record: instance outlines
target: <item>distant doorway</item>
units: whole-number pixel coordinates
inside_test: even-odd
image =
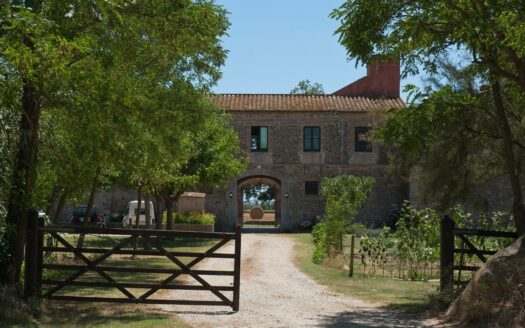
[[[281,182],[277,179],[267,176],[249,176],[238,181],[237,190],[238,204],[237,223],[245,227],[261,228],[268,227],[279,227],[281,216]]]

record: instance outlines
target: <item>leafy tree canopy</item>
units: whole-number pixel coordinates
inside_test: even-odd
[[[378,55],[401,60],[404,66],[404,75],[418,73],[420,66],[432,76],[438,73],[440,58],[464,55],[459,62],[474,80],[478,79],[488,86],[483,90],[478,86],[473,89],[466,88],[454,89],[450,84],[427,94],[423,105],[414,104],[393,118],[388,127],[390,140],[395,142],[401,152],[416,154],[425,144],[440,147],[443,155],[441,162],[456,163],[456,167],[466,166],[458,171],[463,174],[458,181],[477,175],[486,181],[475,167],[482,167],[488,171],[496,161],[500,170],[505,172],[512,189],[512,211],[518,232],[525,233],[525,209],[522,190],[521,118],[524,113],[520,103],[525,91],[525,24],[525,13],[522,1],[418,1],[384,0],[372,2],[363,0],[347,0],[330,15],[341,23],[336,32],[342,45],[346,47],[349,56],[368,63],[374,60]],[[455,140],[456,144],[448,148],[442,146],[443,131],[461,133]],[[474,148],[476,143],[487,150],[467,151]],[[494,160],[494,154],[499,154],[499,160]],[[445,140],[452,141],[450,137],[445,136]],[[458,185],[468,185],[459,181]],[[452,197],[460,195],[465,189]]]
[[[298,83],[298,85],[291,90],[290,94],[294,94],[313,95],[322,95],[324,94],[324,90],[322,85],[318,83],[314,83],[310,82],[307,78],[307,80],[303,80]]]
[[[91,185],[91,191],[102,180],[110,177],[130,186],[141,184],[152,187],[158,185],[159,177],[174,173],[189,157],[185,152],[184,137],[197,130],[202,117],[211,113],[206,112],[208,90],[217,80],[226,55],[221,43],[229,24],[224,9],[211,1],[109,0],[105,1],[49,0],[1,1],[0,11],[0,113],[4,138],[0,145],[11,157],[0,165],[11,165],[11,169],[2,172],[0,200],[7,203],[7,243],[13,262],[0,263],[0,281],[18,282],[21,262],[24,220],[29,207],[41,203],[40,197],[59,186],[81,192]]]

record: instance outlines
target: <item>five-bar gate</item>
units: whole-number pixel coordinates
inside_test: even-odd
[[[238,226],[234,233],[189,232],[142,229],[114,229],[87,227],[58,227],[46,226],[33,214],[28,219],[25,277],[25,297],[36,296],[51,300],[159,304],[205,305],[229,306],[235,311],[239,311],[240,271],[241,230]],[[215,244],[204,252],[192,252],[170,251],[163,246],[159,238],[174,238],[215,240]],[[123,266],[104,265],[112,255],[123,255],[155,257],[165,257],[170,261],[166,267]],[[94,234],[116,239],[118,243],[112,247],[88,247],[78,248],[65,238],[65,234],[76,236]],[[213,300],[179,299],[163,298],[151,298],[158,290],[183,290],[208,291],[215,296]],[[92,295],[86,296],[77,293],[73,295],[61,295],[60,291],[69,286],[96,288],[116,288],[123,297],[112,297]],[[233,268],[229,270],[200,270],[195,267],[206,258],[225,259],[233,260]],[[165,274],[159,282],[133,282],[141,279],[126,279],[120,281],[114,277],[115,273],[138,274]],[[44,263],[44,253],[73,253],[77,260],[72,263]],[[232,284],[214,285],[205,279],[206,276],[228,276],[232,278]],[[219,253],[218,250],[230,241],[234,241],[234,253]],[[198,284],[185,284],[174,280],[183,275],[187,275]],[[60,273],[60,279],[43,277],[43,272],[48,270]],[[44,238],[47,234],[56,241],[54,245],[44,245]],[[139,249],[134,246],[139,238],[146,247]],[[227,297],[224,292],[232,292],[232,297]],[[128,258],[128,263],[132,264],[137,262]],[[139,294],[130,292],[130,290],[140,290]],[[192,259],[186,262],[181,258]]]

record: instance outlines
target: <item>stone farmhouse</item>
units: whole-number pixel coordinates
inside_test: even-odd
[[[384,62],[368,66],[366,76],[331,94],[318,95],[264,94],[220,94],[215,96],[216,103],[231,115],[233,127],[238,134],[241,148],[251,160],[248,169],[222,188],[205,188],[205,210],[214,213],[217,218],[215,227],[216,231],[231,231],[235,225],[243,223],[243,189],[248,186],[262,184],[273,187],[275,191],[275,223],[281,231],[295,230],[322,215],[324,207],[323,200],[319,194],[321,180],[325,177],[332,177],[343,174],[374,177],[376,181],[372,193],[358,215],[358,222],[379,226],[383,225],[392,209],[398,209],[403,201],[409,198],[408,184],[390,174],[387,155],[380,146],[370,141],[368,135],[386,110],[403,108],[404,103],[400,98],[400,68],[396,62]],[[127,203],[137,197],[136,191],[117,188],[109,192],[98,192],[95,199],[96,206],[109,214],[111,203],[116,211],[125,212]]]
[[[248,169],[222,189],[207,190],[205,209],[217,215],[216,230],[231,230],[235,224],[243,222],[243,190],[246,186],[260,184],[269,185],[275,189],[275,219],[282,231],[298,229],[303,222],[312,220],[323,213],[323,200],[319,194],[321,178],[346,174],[375,177],[376,183],[368,201],[361,210],[357,219],[361,222],[374,225],[382,225],[393,208],[398,208],[404,199],[408,199],[408,186],[399,179],[392,177],[388,170],[388,158],[382,149],[368,139],[368,135],[383,111],[401,108],[405,105],[400,98],[400,68],[396,62],[384,62],[368,66],[366,76],[331,94],[321,95],[259,94],[221,94],[216,96],[216,103],[231,115],[233,127],[239,135],[240,145],[251,161]]]

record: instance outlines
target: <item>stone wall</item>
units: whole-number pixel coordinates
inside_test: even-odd
[[[236,223],[237,181],[241,178],[249,176],[266,175],[279,179],[282,183],[282,225],[285,230],[299,229],[303,221],[312,220],[323,214],[324,204],[321,195],[305,195],[305,181],[320,181],[325,177],[332,177],[343,174],[374,177],[376,182],[369,199],[359,213],[358,221],[374,226],[380,226],[385,222],[392,207],[399,207],[403,200],[408,198],[408,188],[402,181],[391,176],[388,171],[387,164],[378,146],[374,144],[370,153],[354,152],[355,127],[373,125],[371,117],[367,113],[335,112],[261,112],[237,111],[231,113],[233,127],[239,135],[241,147],[250,159],[249,169],[239,177],[233,179],[227,187],[214,191],[206,196],[206,210],[215,213],[217,217],[216,230],[231,230]],[[252,126],[269,126],[268,152],[250,152],[250,135]],[[319,126],[321,130],[321,152],[303,152],[303,126]]]
[[[482,212],[506,211],[510,211],[512,207],[512,192],[508,175],[502,174],[490,179],[489,179],[470,192],[467,199],[463,200],[460,205],[475,216]],[[439,209],[446,212],[449,210],[445,208],[440,208],[440,201],[434,197],[428,192],[425,180],[426,174],[421,165],[416,165],[410,170],[409,183],[409,199],[412,206],[416,208],[430,207]]]

